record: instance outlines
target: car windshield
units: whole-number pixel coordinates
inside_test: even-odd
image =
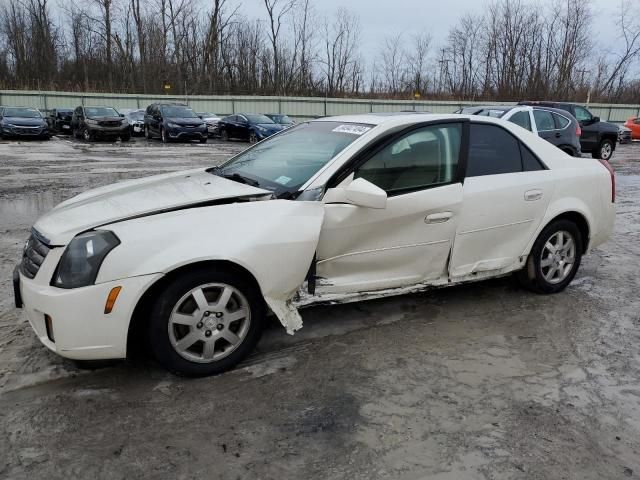
[[[197,116],[191,108],[183,106],[162,106],[162,112],[163,116],[170,118],[196,118]]]
[[[218,116],[213,113],[207,112],[201,112],[203,113],[198,113],[198,117],[199,116],[203,118],[209,118],[216,117]]]
[[[136,120],[140,121],[144,120],[144,111],[141,110],[139,111],[128,112],[127,117],[132,120]]]
[[[210,170],[212,173],[273,191],[276,195],[285,198],[291,198],[297,190],[333,158],[363,134],[370,130],[374,126],[363,124],[317,121],[299,124],[273,137],[267,139],[235,157],[225,164]]]
[[[251,124],[271,124],[276,123],[268,117],[264,115],[252,114],[245,114],[244,116],[246,117]]]
[[[3,112],[3,116],[8,117],[31,118],[42,118],[41,113],[37,109],[29,108],[5,108]]]
[[[85,113],[87,117],[93,117],[114,116],[119,116],[118,112],[114,109],[110,107],[85,107]]]

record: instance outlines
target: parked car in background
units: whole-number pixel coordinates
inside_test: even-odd
[[[242,113],[228,116],[221,119],[218,125],[219,132],[222,140],[238,139],[247,140],[251,143],[255,143],[283,130],[285,127],[276,123],[271,119],[265,115],[259,114]]]
[[[494,106],[478,106],[468,107],[458,110],[457,113],[494,117],[509,121],[537,134],[571,156],[581,157],[581,146],[580,142],[581,128],[576,119],[569,112],[549,107],[512,106],[496,105]]]
[[[38,109],[27,107],[3,107],[0,111],[0,138],[37,138],[47,140],[50,138],[50,134],[47,121],[43,117],[41,113]]]
[[[284,114],[278,114],[268,113],[264,115],[271,119],[276,123],[284,126],[287,128],[292,126],[296,123],[288,116]]]
[[[640,117],[631,117],[625,122],[624,126],[630,130],[632,140],[640,140]]]
[[[59,355],[83,361],[126,357],[132,336],[149,345],[160,364],[172,372],[187,376],[213,375],[229,369],[251,353],[260,338],[270,310],[290,334],[303,326],[297,307],[325,301],[345,301],[418,291],[515,273],[524,287],[540,294],[558,294],[572,282],[584,255],[607,240],[613,231],[615,215],[614,175],[608,162],[588,159],[578,162],[540,138],[500,119],[453,115],[371,114],[326,118],[296,125],[215,167],[170,173],[104,186],[63,202],[36,222],[13,277],[16,305],[23,308],[40,342]]]
[[[197,140],[201,143],[207,143],[208,131],[206,123],[187,105],[176,103],[154,103],[147,107],[144,117],[144,123],[145,135],[148,140],[158,136],[164,143],[179,140]]]
[[[573,103],[538,101],[526,101],[519,104],[521,105],[540,106],[556,108],[571,113],[578,121],[582,131],[580,138],[581,150],[586,153],[591,153],[592,157],[598,159],[610,160],[615,150],[618,137],[618,128],[615,124],[601,121],[599,117],[593,116],[589,110],[582,106]]]
[[[200,112],[196,114],[206,123],[207,127],[208,134],[210,137],[214,136],[218,134],[218,123],[222,117],[219,116],[213,113],[207,112]]]
[[[144,135],[144,118],[145,110],[141,109],[137,109],[135,110],[130,110],[123,112],[129,124],[131,136],[139,136]]]
[[[632,139],[632,130],[623,125],[618,125],[618,143],[621,144],[631,143]]]
[[[99,106],[78,106],[74,111],[71,122],[72,130],[74,137],[83,139],[86,141],[94,141],[98,139],[111,140],[119,138],[124,142],[129,141],[131,136],[128,121],[119,114],[113,107]]]
[[[69,108],[55,108],[57,109],[52,109],[46,119],[51,133],[57,133],[72,134],[71,121],[73,113],[73,109]]]

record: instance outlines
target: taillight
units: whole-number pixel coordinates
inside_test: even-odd
[[[615,202],[615,193],[616,189],[615,182],[615,173],[612,167],[608,161],[606,160],[601,159],[600,161],[603,166],[609,171],[611,180],[611,199],[612,203]]]
[[[576,129],[576,134],[579,138],[581,136],[582,130],[581,132],[581,127],[578,125]]]

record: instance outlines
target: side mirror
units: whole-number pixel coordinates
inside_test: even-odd
[[[600,117],[596,116],[594,117],[592,117],[592,123],[596,123],[600,122]]]
[[[381,209],[386,208],[387,200],[387,194],[384,190],[368,181],[363,178],[358,178],[351,182],[345,189],[345,197],[348,202],[354,205],[368,208]]]
[[[125,115],[121,113],[120,112],[119,117],[124,118],[125,116]]]

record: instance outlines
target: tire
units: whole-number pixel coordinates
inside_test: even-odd
[[[149,126],[147,125],[145,125],[144,130],[144,135],[147,140],[150,140],[152,138],[149,130]]]
[[[91,142],[95,140],[95,137],[93,133],[86,127],[85,127],[82,132],[82,136],[85,141]]]
[[[227,131],[223,129],[222,131],[221,129],[220,136],[222,141],[229,141],[230,139],[229,135]]]
[[[250,281],[227,270],[209,269],[193,270],[175,279],[160,292],[151,310],[149,336],[152,351],[159,363],[169,371],[179,376],[196,377],[215,375],[230,369],[252,352],[260,338],[264,327],[266,312],[265,305],[258,288]],[[226,304],[219,307],[215,304],[224,295]]]
[[[576,224],[568,220],[560,219],[551,223],[544,228],[535,242],[524,268],[516,275],[522,286],[537,293],[550,294],[561,292],[571,283],[579,268],[583,251],[583,240],[580,232]],[[548,247],[556,247],[560,241],[565,245],[565,249],[557,255]],[[568,259],[574,259],[570,265]],[[556,269],[555,273],[551,272]]]
[[[122,142],[129,142],[131,138],[131,135],[129,134],[125,134],[127,135],[122,135],[120,138]]]
[[[166,133],[166,131],[163,126],[162,128],[161,126],[160,132],[160,136],[163,143],[165,143],[165,144],[170,142],[170,140]]]
[[[253,131],[252,130],[249,134],[249,143],[254,144],[258,142],[258,139],[256,133]]]
[[[609,160],[611,159],[615,146],[613,142],[609,139],[603,139],[600,144],[596,150],[592,152],[592,157],[596,159]]]
[[[200,141],[201,144],[206,144],[208,139],[207,137],[203,137],[205,138],[201,138]]]

